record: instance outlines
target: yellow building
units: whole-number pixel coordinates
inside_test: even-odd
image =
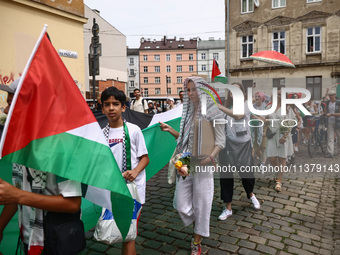
[[[20,77],[23,71],[36,42],[45,24],[49,25],[47,31],[50,37],[51,41],[84,96],[85,92],[84,50],[83,25],[88,21],[84,16],[84,5],[83,0],[57,0],[53,1],[49,0],[0,0],[0,32],[1,36],[0,45],[0,83],[8,85],[15,79]],[[6,107],[7,93],[0,91],[0,115],[2,107]]]

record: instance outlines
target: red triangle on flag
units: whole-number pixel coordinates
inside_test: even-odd
[[[21,87],[16,93],[19,93],[10,118],[3,149],[2,156],[6,155],[21,149],[28,145],[33,140],[59,134],[71,130],[96,121],[95,117],[89,108],[70,74],[45,33],[29,67]]]
[[[213,63],[212,73],[211,78],[213,82],[214,80],[214,79],[217,75],[221,74],[221,72],[218,67],[216,60],[214,58]]]

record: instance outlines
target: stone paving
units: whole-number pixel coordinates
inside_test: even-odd
[[[340,193],[340,175],[335,175],[328,172],[323,176],[309,178],[305,174],[289,179],[284,179],[281,193],[277,193],[273,188],[275,184],[272,178],[257,179],[254,192],[261,203],[261,209],[257,212],[251,207],[240,181],[236,179],[233,201],[233,216],[224,221],[216,220],[223,208],[223,204],[219,197],[220,192],[218,179],[215,179],[215,194],[211,216],[211,234],[209,238],[205,238],[202,243],[202,253],[211,255],[226,254],[275,254],[279,255],[292,254],[306,255],[313,254],[340,254],[340,202],[338,198]],[[136,240],[137,253],[145,255],[162,254],[190,254],[190,243],[193,233],[192,226],[184,228],[180,219],[172,204],[174,189],[174,185],[167,184],[166,177],[166,167],[155,176],[147,182],[147,201],[143,208],[138,231],[139,235]],[[80,254],[121,254],[121,244],[107,245],[95,242],[92,238],[93,232],[89,231],[87,235],[87,249]],[[313,160],[307,154],[306,145],[300,145],[300,151],[296,156],[295,164],[318,163],[330,165],[340,163],[340,158],[325,159],[320,152]]]

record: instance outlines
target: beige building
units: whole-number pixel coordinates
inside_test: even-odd
[[[96,91],[100,94],[106,87],[113,86],[117,86],[126,93],[127,74],[126,65],[122,64],[126,62],[126,36],[100,16],[100,12],[97,10],[93,10],[85,5],[85,17],[88,18],[88,22],[84,26],[84,39],[85,61],[85,72],[86,82],[85,80],[87,95],[88,100],[93,98],[92,76],[89,76],[89,63],[88,59],[89,49],[91,43],[93,20],[94,18],[99,27],[99,42],[101,45],[101,55],[99,58],[99,75],[95,77],[96,83]]]
[[[256,82],[257,91],[263,91],[270,93],[272,87],[282,86],[307,88],[311,92],[313,99],[320,99],[328,87],[332,87],[340,81],[340,1],[328,0],[310,0],[288,1],[284,0],[264,1],[242,0],[235,1],[225,0],[226,12],[226,22],[230,25],[226,27],[226,73],[229,77],[230,82],[241,81],[247,88]],[[268,64],[249,58],[252,54],[264,50],[276,50],[286,55],[296,65],[295,69],[272,64]]]
[[[184,40],[183,38],[175,39],[177,38],[167,38],[165,37],[160,41],[142,38],[139,50],[139,75],[140,87],[145,97],[150,96],[167,96],[178,97],[179,90],[182,90],[184,79],[193,75],[197,75],[197,39]]]
[[[9,85],[15,79],[20,77],[37,40],[45,24],[49,25],[47,31],[55,48],[58,52],[83,95],[85,94],[84,55],[83,25],[87,22],[84,16],[84,5],[82,0],[74,1],[67,1],[57,0],[53,1],[43,0],[0,0],[0,32],[1,36],[0,45],[0,54],[1,58],[0,67],[0,83]],[[0,92],[0,109],[6,106],[7,96],[7,92]]]

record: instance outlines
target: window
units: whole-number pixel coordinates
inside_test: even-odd
[[[189,71],[192,72],[194,71],[193,65],[189,65]]]
[[[158,73],[160,72],[160,66],[155,66],[155,72]]]
[[[171,66],[166,66],[166,72],[171,72]]]
[[[182,83],[182,77],[177,77],[177,83]]]
[[[161,93],[161,92],[160,88],[155,88],[155,93],[156,95],[160,95]]]
[[[182,59],[182,54],[176,54],[176,59],[177,61],[181,61]]]
[[[183,90],[183,88],[181,87],[177,87],[177,94],[181,93],[179,92]]]
[[[206,59],[206,53],[201,53],[201,59],[204,60]]]
[[[177,72],[182,72],[182,66],[177,66]]]
[[[166,77],[166,82],[167,84],[171,83],[171,77],[166,76],[168,77]]]
[[[242,84],[244,87],[245,93],[245,95],[246,93],[245,98],[247,98],[247,94],[249,86],[250,87],[252,87],[253,83],[253,80],[242,80]]]
[[[272,0],[272,8],[278,8],[285,7],[286,5],[286,0]]]
[[[148,67],[146,66],[144,66],[144,73],[147,73],[148,71]]]
[[[307,28],[307,53],[321,52],[321,27],[314,27],[312,28]]]
[[[147,84],[148,84],[148,77],[144,77],[144,83]]]
[[[167,95],[171,95],[171,88],[167,88]]]
[[[219,58],[219,53],[213,53],[213,59],[214,59],[218,60]]]
[[[280,87],[285,87],[285,78],[273,78],[273,87],[282,88]]]
[[[148,56],[147,55],[143,55],[143,59],[144,61],[148,61]]]
[[[154,55],[154,60],[156,61],[160,61],[160,55]]]
[[[166,54],[166,61],[170,61],[171,57],[170,59],[170,54]]]
[[[189,54],[189,60],[193,60],[193,54]]]
[[[135,69],[130,69],[130,76],[134,76],[135,75],[134,70]]]
[[[283,31],[281,32],[274,32],[272,35],[273,40],[272,45],[272,50],[279,52],[283,54],[285,54],[285,32]]]
[[[241,58],[247,58],[253,54],[253,35],[248,35],[250,36],[243,36],[241,39],[241,47],[242,51],[241,54]]]
[[[134,64],[134,58],[129,58],[129,64]]]
[[[134,87],[134,81],[130,81],[130,87]]]
[[[254,7],[253,0],[242,0],[241,3],[241,13],[247,13],[252,12],[254,11]]]
[[[148,97],[148,88],[145,88],[144,91],[143,95],[144,97]]]
[[[206,71],[206,65],[202,65],[201,67],[201,71]]]
[[[155,77],[155,83],[158,84],[160,83],[160,77]]]
[[[322,97],[321,91],[322,87],[322,77],[320,76],[316,76],[312,77],[306,77],[306,90],[307,88],[310,92],[311,94],[311,98],[314,100],[323,98]]]

